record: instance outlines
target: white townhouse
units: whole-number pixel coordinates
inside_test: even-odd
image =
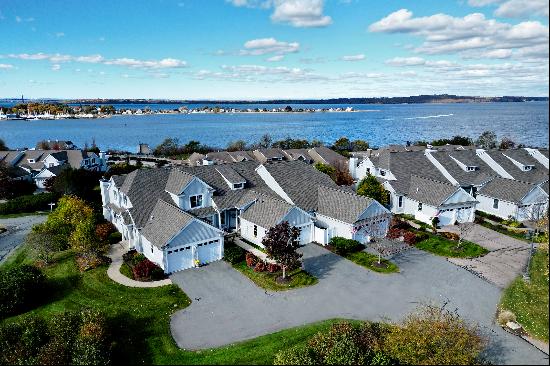
[[[82,150],[71,149],[69,150],[38,150],[8,151],[0,152],[0,161],[4,161],[7,165],[22,169],[28,173],[35,182],[38,188],[44,188],[44,182],[49,178],[58,174],[63,170],[69,167],[76,169],[82,168],[93,171],[103,172],[107,170],[106,158],[104,154],[97,155],[93,152],[86,152]]]
[[[548,202],[549,198],[548,189],[548,181],[540,185],[536,185],[531,183],[498,177],[488,183],[478,191],[477,198],[479,202],[479,210],[496,216],[505,219],[512,218],[518,221],[524,221],[528,220],[535,221],[541,218],[548,209]]]
[[[385,235],[392,215],[376,201],[358,196],[352,191],[339,187],[327,176],[306,163],[299,161],[259,164],[253,160],[230,164],[172,168],[141,169],[122,176],[115,176],[101,182],[104,217],[113,223],[122,234],[130,249],[134,248],[169,273],[218,260],[223,257],[224,233],[237,232],[244,239],[261,246],[263,237],[270,228],[284,221],[300,229],[300,245],[316,241],[324,245],[334,236],[342,236],[366,242],[371,238]]]
[[[350,172],[355,179],[359,180],[368,174],[376,176],[391,193],[391,210],[395,213],[405,213],[414,215],[419,219],[425,222],[431,221],[433,215],[444,217],[443,221],[452,223],[463,220],[466,210],[472,208],[504,218],[511,216],[521,221],[532,215],[522,214],[529,207],[540,207],[548,202],[548,197],[544,198],[543,184],[548,181],[548,151],[534,149],[487,150],[470,147],[443,146],[421,150],[415,149],[410,150],[389,148],[365,152],[350,160]],[[454,190],[444,184],[463,189],[468,195],[459,192],[454,194],[453,200],[458,200],[454,208],[444,201],[437,202],[429,200],[431,194],[418,196],[413,185],[408,184],[421,178],[427,179],[425,183],[431,185],[431,191],[449,192]],[[427,204],[435,208],[428,212],[423,209]],[[417,196],[415,204],[408,202],[413,195]],[[437,199],[445,199],[443,192]],[[417,207],[422,207],[424,212],[420,213]],[[494,203],[498,201],[510,202],[501,204]],[[480,201],[477,206],[472,198]],[[498,192],[493,189],[500,185]],[[540,186],[542,191],[533,187]]]

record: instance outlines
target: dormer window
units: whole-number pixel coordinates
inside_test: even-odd
[[[31,163],[35,163],[35,159],[28,159],[28,162]]]
[[[192,209],[202,207],[203,201],[203,195],[195,195],[190,197],[190,206]]]
[[[477,167],[475,166],[467,166],[467,171],[476,171],[477,169]]]
[[[530,171],[535,167],[532,165],[524,165],[523,170],[524,171]]]
[[[236,183],[234,184],[233,185],[233,189],[237,190],[238,189],[242,189],[244,188],[244,184],[242,183]]]
[[[385,176],[386,174],[386,172],[384,170],[380,170],[380,174],[381,176]]]

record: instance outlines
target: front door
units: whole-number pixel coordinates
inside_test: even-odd
[[[237,211],[236,209],[232,209],[227,211],[228,218],[227,222],[228,224],[228,228],[232,230],[235,229],[236,229],[237,217]]]

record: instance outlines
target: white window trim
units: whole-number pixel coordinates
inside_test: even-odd
[[[198,194],[200,195],[194,195],[189,197],[189,201],[190,207],[191,209],[198,208],[202,208],[204,204],[203,198],[204,200],[203,194]],[[192,202],[192,198],[196,198],[194,197],[200,197],[200,205],[193,206]]]

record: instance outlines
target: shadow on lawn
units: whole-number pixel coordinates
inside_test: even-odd
[[[114,365],[119,364],[123,365],[142,364],[152,364],[152,356],[146,343],[146,339],[154,335],[148,331],[150,322],[156,321],[154,319],[140,318],[133,317],[128,311],[109,318],[110,327],[112,331],[112,338],[114,341],[112,351],[112,360]]]

